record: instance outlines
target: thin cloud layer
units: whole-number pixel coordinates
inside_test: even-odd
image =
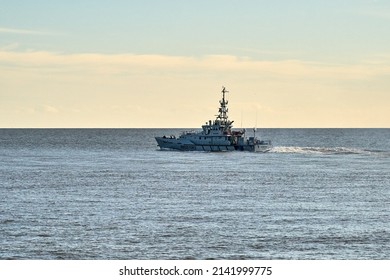
[[[229,55],[211,55],[200,57],[170,56],[158,55],[116,54],[83,53],[77,54],[65,54],[40,51],[20,52],[0,50],[0,60],[4,72],[4,66],[18,67],[22,70],[29,69],[32,67],[37,67],[41,70],[47,68],[57,68],[66,72],[72,68],[83,69],[87,72],[95,70],[101,72],[101,67],[106,67],[108,71],[125,72],[132,70],[144,71],[147,70],[153,71],[154,70],[170,72],[196,72],[205,71],[240,73],[252,75],[262,74],[296,78],[303,78],[354,79],[366,79],[383,75],[387,75],[390,71],[390,65],[385,63],[378,64],[373,61],[356,64],[328,64],[296,60],[270,61],[254,60],[247,57],[240,57]]]
[[[0,33],[18,34],[31,35],[49,35],[50,33],[42,31],[26,29],[20,29],[12,28],[0,27]]]

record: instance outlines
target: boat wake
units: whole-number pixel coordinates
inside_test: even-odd
[[[309,147],[279,146],[271,148],[270,153],[284,153],[307,154],[312,154],[335,155],[346,155],[350,154],[363,155],[390,155],[390,153],[385,151],[373,150],[360,149],[356,148],[334,147]]]

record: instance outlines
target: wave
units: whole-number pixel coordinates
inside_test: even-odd
[[[313,154],[336,155],[341,154],[346,155],[350,154],[365,155],[389,155],[390,153],[385,151],[375,150],[370,150],[354,148],[338,147],[305,147],[283,146],[276,146],[269,151],[272,153],[285,153],[308,154]]]

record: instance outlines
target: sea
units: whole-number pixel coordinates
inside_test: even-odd
[[[154,136],[177,135],[184,129],[0,129],[0,259],[50,260],[54,259],[77,260],[152,260],[167,259],[228,260],[237,259],[294,260],[371,260],[390,259],[390,129],[260,129],[256,132],[259,137],[272,140],[274,148],[268,153],[236,152],[197,152],[163,151],[158,148]]]

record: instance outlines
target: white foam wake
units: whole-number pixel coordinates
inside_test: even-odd
[[[366,150],[354,148],[336,147],[302,147],[276,146],[278,147],[273,147],[273,149],[269,152],[274,153],[288,153],[309,154],[364,154],[369,155],[373,153],[373,152]]]

